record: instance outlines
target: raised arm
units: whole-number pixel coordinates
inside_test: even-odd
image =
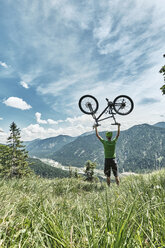
[[[120,134],[120,128],[121,124],[120,123],[116,124],[118,125],[118,129],[116,137],[117,140]]]
[[[99,140],[102,140],[101,136],[99,136],[96,124],[94,127],[96,132],[96,135]]]

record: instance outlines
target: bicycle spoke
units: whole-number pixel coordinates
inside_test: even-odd
[[[120,99],[119,102],[116,102],[115,105],[116,108],[117,106],[120,107],[115,109],[119,112],[124,113],[122,114],[129,112],[131,105],[130,101],[124,98],[122,99]]]
[[[86,110],[90,111],[90,109],[88,105],[90,104],[93,110],[94,109],[96,108],[96,104],[94,100],[88,97],[89,98],[87,98],[81,101],[83,102],[81,103],[84,109],[88,109]]]

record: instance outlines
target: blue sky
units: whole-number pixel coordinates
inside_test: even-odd
[[[140,123],[147,123],[151,124],[161,121],[165,121],[165,114],[164,110],[165,98],[159,89],[163,83],[163,78],[159,71],[165,61],[162,55],[165,53],[165,7],[164,0],[151,1],[147,0],[118,0],[114,1],[110,0],[84,0],[80,1],[74,0],[36,0],[32,1],[22,0],[1,0],[0,17],[0,98],[0,131],[0,142],[5,142],[11,122],[15,121],[20,129],[23,140],[31,140],[37,138],[43,138],[65,134],[75,136],[92,130],[93,121],[91,117],[81,113],[78,107],[78,100],[82,95],[91,94],[99,100],[99,112],[106,106],[105,98],[112,100],[117,96],[121,94],[129,95],[135,103],[134,111],[128,116],[117,116],[117,120],[121,122],[123,130]],[[111,129],[109,120],[103,123],[99,130]]]

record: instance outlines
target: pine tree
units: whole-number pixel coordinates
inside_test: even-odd
[[[71,178],[73,175],[73,171],[70,165],[69,168],[69,177]]]
[[[74,177],[77,178],[79,178],[78,171],[76,168],[74,172]]]
[[[96,163],[92,162],[93,161],[88,160],[85,165],[85,170],[86,180],[89,181],[93,181],[94,177],[94,170],[96,166]]]
[[[8,138],[8,142],[9,154],[8,158],[10,158],[8,161],[9,165],[9,169],[10,168],[8,173],[9,175],[9,177],[21,177],[30,173],[30,169],[28,165],[27,158],[28,160],[28,153],[25,149],[25,147],[26,146],[22,145],[23,141],[21,141],[20,130],[14,122],[10,125],[10,135]]]

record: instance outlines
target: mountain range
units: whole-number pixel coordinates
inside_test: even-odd
[[[145,170],[150,170],[158,168],[165,167],[165,122],[160,122],[153,125],[143,124],[134,126],[128,129],[129,130],[122,131],[118,140],[116,148],[117,160],[119,167],[120,171],[132,171],[137,172]],[[55,137],[42,140],[35,140],[28,143],[26,148],[29,152],[29,156],[35,156],[41,158],[49,158],[54,160],[64,165],[70,166],[83,167],[88,159],[97,163],[97,168],[103,169],[104,159],[104,153],[103,149],[102,144],[96,137],[95,132],[91,133],[84,134],[77,137],[73,137],[62,135]],[[105,139],[105,132],[98,133]],[[113,136],[115,137],[116,133],[114,131]]]
[[[56,137],[52,137],[44,139],[36,139],[32,141],[24,142],[28,151],[29,151],[29,155],[32,156],[40,157],[44,158],[49,156],[58,150],[59,150],[65,145],[75,140],[77,138],[66,135],[60,135]]]

